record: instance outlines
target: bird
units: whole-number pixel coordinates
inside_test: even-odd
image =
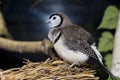
[[[48,37],[53,44],[54,46],[55,52],[56,50],[57,55],[65,61],[71,64],[71,66],[78,64],[80,65],[85,64],[89,64],[98,68],[100,68],[104,71],[109,75],[110,75],[110,76],[112,80],[116,80],[116,77],[104,66],[103,61],[102,63],[103,58],[99,51],[97,49],[95,45],[96,44],[95,41],[94,37],[87,31],[82,27],[73,23],[72,22],[68,16],[63,12],[55,12],[57,13],[53,13],[49,16],[48,20],[45,21],[48,23],[49,23],[50,29],[48,33]]]

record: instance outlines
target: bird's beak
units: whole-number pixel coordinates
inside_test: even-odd
[[[50,23],[52,21],[49,19],[44,22],[46,23]]]

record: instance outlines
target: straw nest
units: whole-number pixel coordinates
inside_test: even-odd
[[[76,67],[70,68],[68,70],[69,64],[61,60],[56,60],[56,61],[48,59],[46,61],[42,62],[32,62],[28,60],[25,65],[19,68],[15,68],[0,72],[0,76],[1,80],[98,80],[99,78],[100,77],[95,77],[94,74],[96,74],[96,71],[94,70],[89,69],[91,68],[82,67],[78,67],[80,68]]]

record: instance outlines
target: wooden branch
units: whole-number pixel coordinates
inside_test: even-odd
[[[120,10],[119,10],[118,23],[115,35],[115,39],[113,52],[113,56],[112,65],[112,69],[111,70],[114,75],[120,77]]]
[[[50,41],[46,39],[42,41],[32,41],[34,42],[30,41],[32,42],[24,41],[17,41],[3,38],[0,38],[0,49],[2,49],[10,51],[24,53],[29,53],[27,52],[32,53],[40,52],[47,53],[48,53],[48,48],[51,47],[52,47],[52,43]]]

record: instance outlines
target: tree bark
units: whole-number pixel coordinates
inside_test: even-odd
[[[17,52],[24,53],[29,53],[27,52],[32,53],[40,52],[44,53],[48,53],[48,50],[51,46],[52,48],[52,43],[48,40],[46,39],[42,41],[32,41],[34,42],[30,41],[32,42],[24,41],[17,41],[3,38],[0,38],[0,49],[3,49],[9,51]]]
[[[112,65],[112,69],[111,70],[114,75],[120,77],[120,11],[119,9],[118,20],[118,24],[116,29],[115,38],[114,46],[113,53]]]

